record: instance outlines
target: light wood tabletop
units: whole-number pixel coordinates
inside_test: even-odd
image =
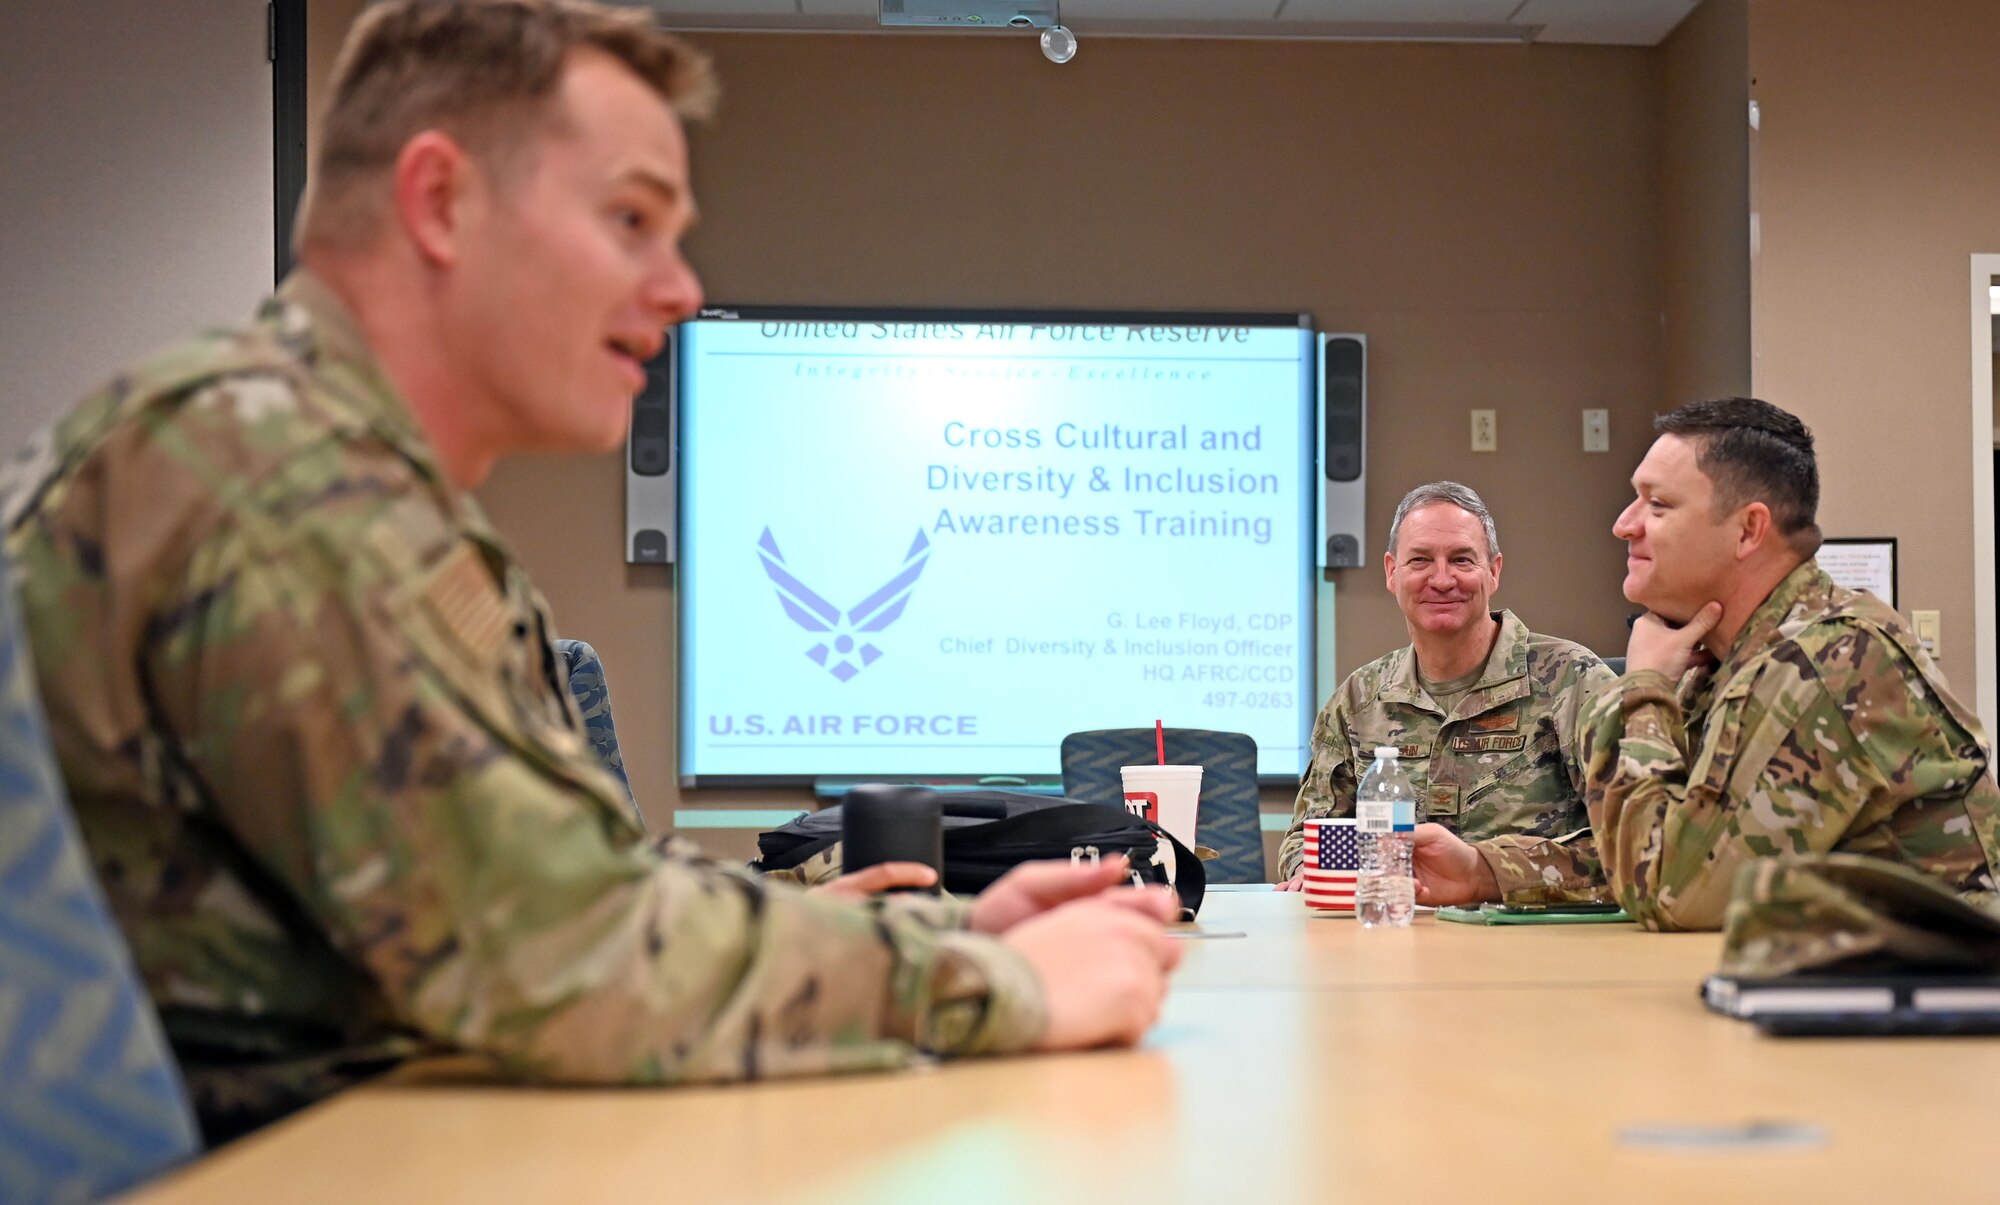
[[[1440,922],[1423,913],[1408,930],[1364,930],[1351,918],[1311,910],[1290,892],[1213,892],[1204,903],[1199,929],[1245,934],[1240,938],[1195,941],[1176,978],[1176,988],[1238,990],[1264,988],[1455,990],[1527,986],[1588,986],[1693,985],[1717,965],[1721,941],[1716,934],[1638,934],[1633,924],[1483,926]]]
[[[1285,1201],[1694,1202],[1805,1200],[1985,1201],[2000,1194],[1984,1157],[2000,1070],[2000,1040],[1778,1040],[1702,1010],[1694,992],[1720,949],[1715,935],[1647,935],[1628,925],[1488,929],[1420,919],[1409,931],[1363,931],[1351,921],[1309,917],[1296,896],[1217,892],[1204,910],[1203,927],[1246,936],[1193,941],[1160,1025],[1138,1051],[966,1061],[918,1072],[695,1089],[558,1090],[492,1085],[468,1064],[431,1063],[346,1093],[186,1169],[141,1198],[156,1202],[618,1200],[833,1202]],[[1759,1122],[1749,1145],[1734,1132]]]

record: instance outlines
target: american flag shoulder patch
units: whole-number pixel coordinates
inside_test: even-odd
[[[510,627],[510,612],[500,587],[476,550],[463,542],[443,559],[424,591],[425,601],[443,626],[475,661],[489,657],[501,644]]]

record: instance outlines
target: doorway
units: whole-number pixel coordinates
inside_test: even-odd
[[[1995,476],[2000,467],[2000,444],[1996,444],[1996,409],[2000,409],[2000,397],[1995,396],[1996,354],[2000,348],[1995,332],[2000,332],[2000,253],[1983,253],[1970,256],[1970,322],[1972,361],[1973,576],[1975,609],[1975,690],[1977,710],[1989,741],[2000,731],[1995,710],[2000,710],[2000,689],[1996,689],[1996,649],[2000,649],[2000,616],[1996,616],[1996,597],[2000,597],[2000,544],[2000,512],[1996,512]]]

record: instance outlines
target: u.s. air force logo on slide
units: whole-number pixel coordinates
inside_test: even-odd
[[[889,581],[844,613],[804,584],[788,568],[769,527],[765,528],[758,543],[759,555],[786,614],[804,631],[831,634],[808,649],[804,654],[844,683],[884,655],[873,643],[855,638],[881,632],[903,615],[912,590],[927,561],[930,543],[920,527],[899,569]]]

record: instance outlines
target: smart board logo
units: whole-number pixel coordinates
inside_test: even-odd
[[[787,616],[808,632],[833,634],[807,650],[806,655],[844,683],[884,654],[872,643],[855,639],[883,631],[901,616],[928,558],[929,542],[920,527],[899,571],[888,582],[844,613],[799,581],[787,567],[770,528],[765,528],[758,543],[759,555]]]

